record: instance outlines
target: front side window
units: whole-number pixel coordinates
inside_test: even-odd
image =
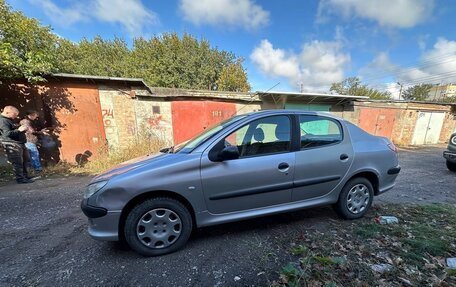
[[[182,151],[183,152],[190,152],[218,132],[236,122],[244,118],[244,115],[239,115],[231,118],[220,123],[219,123],[212,127],[203,131],[192,139],[188,141],[178,144],[171,150],[175,153]]]
[[[261,155],[286,152],[290,151],[291,141],[291,126],[289,117],[285,116],[273,116],[253,121],[237,130],[225,138],[225,146],[231,145],[238,147],[240,158]]]
[[[300,115],[299,119],[301,138],[301,149],[322,146],[337,143],[343,140],[342,129],[340,123],[333,119],[328,118],[319,116],[309,115]]]

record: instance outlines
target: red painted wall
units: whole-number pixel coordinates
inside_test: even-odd
[[[174,101],[172,104],[172,115],[173,129],[174,145],[190,139],[205,129],[231,117],[236,114],[236,105],[233,103],[206,101]]]

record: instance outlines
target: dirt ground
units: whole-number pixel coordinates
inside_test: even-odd
[[[328,223],[340,221],[330,207],[319,208],[200,229],[196,230],[183,250],[162,257],[144,258],[116,243],[94,241],[88,236],[86,220],[79,207],[84,187],[90,181],[90,177],[47,177],[29,185],[17,185],[12,182],[0,184],[0,286],[64,286],[85,285],[152,286],[259,286],[267,285],[278,278],[280,268],[293,259],[289,251],[290,239],[299,237],[305,230],[329,227]],[[439,202],[456,204],[455,174],[447,170],[442,156],[443,146],[414,149],[401,149],[399,154],[402,170],[394,189],[376,198],[374,204],[400,203],[405,204],[418,204]]]

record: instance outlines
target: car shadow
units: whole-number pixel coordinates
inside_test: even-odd
[[[195,229],[190,240],[196,242],[203,238],[224,236],[228,234],[242,234],[248,232],[259,232],[292,227],[296,225],[307,227],[317,224],[324,224],[326,219],[339,220],[338,216],[331,207],[319,207],[317,208],[307,209],[298,211],[265,216],[212,226],[199,228]]]
[[[262,234],[274,234],[278,233],[285,237],[294,235],[306,229],[324,229],[329,221],[337,221],[341,220],[330,206],[326,206],[285,213],[270,215],[228,223],[194,229],[188,243],[183,249],[188,251],[203,248],[208,240],[215,240],[228,237],[239,238],[237,237]],[[122,253],[127,252],[132,252],[126,243],[120,242],[109,242],[109,249]]]

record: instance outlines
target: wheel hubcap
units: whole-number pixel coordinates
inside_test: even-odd
[[[365,210],[369,202],[370,197],[369,190],[364,184],[358,184],[353,187],[352,187],[348,193],[347,200],[347,202],[346,202],[348,210],[354,214],[357,214]]]
[[[164,208],[157,209],[154,209],[144,214],[140,219],[137,225],[136,234],[141,243],[150,248],[158,249],[161,248],[165,248],[177,241],[181,233],[182,227],[182,223],[180,218],[174,211]]]

